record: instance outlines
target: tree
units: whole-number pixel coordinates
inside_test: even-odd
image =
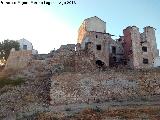
[[[20,46],[18,42],[13,40],[5,40],[1,42],[0,43],[0,59],[1,59],[5,58],[3,59],[7,60],[9,55],[12,48],[15,48],[15,50],[19,50]]]

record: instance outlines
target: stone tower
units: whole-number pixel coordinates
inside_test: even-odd
[[[155,58],[158,57],[158,52],[156,43],[155,34],[155,29],[152,27],[148,26],[144,28],[144,32],[142,33],[139,32],[139,28],[138,28],[135,26],[130,26],[123,30],[124,36],[124,45],[125,57],[129,66],[135,68],[149,68],[153,67],[153,63]]]
[[[98,17],[94,16],[95,17],[92,17],[85,19],[79,29],[78,34],[78,38],[77,43],[80,43],[80,46],[82,50],[89,49],[94,53],[96,60],[95,62],[98,64],[105,64],[105,66],[109,66],[109,43],[111,40],[111,35],[108,33],[106,33],[106,23]]]

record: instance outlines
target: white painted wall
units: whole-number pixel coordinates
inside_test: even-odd
[[[89,31],[103,32],[104,34],[106,31],[106,22],[102,21],[102,20],[95,16],[96,17],[92,17],[85,20],[84,23],[86,27],[86,30]]]
[[[23,47],[25,45],[27,45],[27,50],[33,50],[33,46],[32,43],[27,40],[23,38],[23,39],[18,40],[18,41],[20,45],[20,50],[24,50]]]
[[[160,67],[160,57],[157,57],[156,59],[155,57],[154,64],[153,66],[156,67]]]

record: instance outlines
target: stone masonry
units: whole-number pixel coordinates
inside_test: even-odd
[[[25,68],[29,63],[32,59],[32,50],[20,51],[12,51],[11,49],[11,51],[6,64],[5,66],[5,70],[11,69],[16,70]]]
[[[155,33],[155,28],[148,26],[144,28],[144,32],[142,33],[139,32],[139,28],[135,26],[130,26],[123,30],[123,36],[116,40],[112,39],[112,35],[110,33],[106,33],[106,22],[95,16],[90,18],[85,19],[79,29],[78,33],[78,37],[77,44],[71,44],[63,45],[58,49],[53,51],[47,55],[37,55],[37,58],[42,58],[47,60],[49,66],[53,66],[56,64],[60,64],[64,67],[64,71],[77,71],[94,70],[98,68],[117,67],[125,67],[142,69],[143,68],[152,68],[154,64],[154,60],[159,56],[159,52],[157,49]],[[31,51],[12,51],[7,62],[5,69],[11,68],[24,68],[28,63],[31,59],[34,60],[34,58]]]
[[[131,68],[140,68],[138,69],[145,68],[149,68],[153,67],[154,61],[156,57],[158,57],[159,54],[157,49],[155,33],[155,29],[152,27],[148,26],[144,28],[144,32],[142,33],[139,32],[139,28],[135,26],[130,26],[123,30],[124,36],[120,36],[120,38],[116,40],[111,39],[112,34],[106,33],[106,23],[97,17],[96,16],[84,20],[82,24],[79,29],[78,37],[78,41],[77,42],[81,44],[81,49],[86,49],[90,43],[92,47],[90,48],[93,52],[95,56],[96,60],[98,60],[103,63],[105,63],[105,66],[110,66],[125,65]]]
[[[53,105],[64,104],[79,103],[83,103],[102,102],[112,100],[117,100],[119,101],[124,100],[145,99],[151,99],[159,95],[160,95],[160,86],[159,88],[160,83],[159,79],[160,75],[154,71],[148,72],[131,71],[119,72],[113,70],[99,73],[82,73],[84,74],[78,73],[69,73],[67,72],[57,76],[54,75],[51,79],[52,82],[51,87],[50,94],[52,101],[51,99],[51,104]],[[145,73],[147,75],[142,75]],[[155,78],[154,80],[151,78]]]
[[[15,110],[20,117],[23,117],[23,113],[33,115],[37,112],[43,112],[46,107],[50,106],[57,110],[56,106],[60,105],[83,104],[112,102],[116,101],[118,103],[130,101],[128,102],[140,101],[140,103],[148,101],[159,101],[160,93],[160,71],[157,69],[152,69],[155,58],[157,58],[159,54],[157,48],[154,28],[149,26],[145,27],[143,33],[139,33],[139,29],[135,26],[130,26],[123,30],[124,35],[116,40],[112,39],[112,35],[110,33],[106,33],[106,23],[97,17],[96,16],[84,20],[79,29],[77,44],[72,44],[62,45],[59,49],[51,51],[49,54],[33,54],[32,50],[15,51],[11,50],[10,54],[3,72],[6,72],[10,70],[17,71],[17,76],[21,76],[27,79],[22,86],[15,88],[15,91],[18,91],[17,97],[14,97],[14,94],[7,92],[7,95],[3,99],[4,103],[1,102],[1,106],[5,106],[1,111],[7,116],[6,114]],[[12,100],[17,101],[14,105],[20,104],[20,107],[12,107]],[[7,107],[3,104],[8,104],[8,101],[5,101],[8,96],[12,96],[9,98],[11,101]],[[30,101],[31,104],[24,104],[25,98]],[[124,67],[134,68],[136,70],[127,69]],[[144,68],[151,68],[149,69],[142,69]],[[120,69],[116,68],[120,66]],[[0,116],[4,116],[1,113]],[[70,111],[69,109],[65,111]]]
[[[142,33],[139,32],[139,28],[135,27],[137,26],[131,26],[133,27],[128,27],[123,31],[124,33],[124,43],[125,57],[127,60],[130,66],[134,68],[149,68],[153,67],[153,64],[156,57],[158,57],[159,54],[157,48],[155,37],[155,31],[153,27],[148,26],[144,28],[144,32]]]

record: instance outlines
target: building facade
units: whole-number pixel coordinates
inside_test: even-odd
[[[17,40],[18,43],[19,41],[20,46],[20,50],[31,50],[32,52],[32,54],[38,54],[38,51],[34,49],[33,50],[33,46],[31,42],[23,38],[24,39]]]
[[[33,46],[32,43],[27,40],[23,38],[23,39],[18,40],[18,41],[20,45],[20,50],[33,50]]]

